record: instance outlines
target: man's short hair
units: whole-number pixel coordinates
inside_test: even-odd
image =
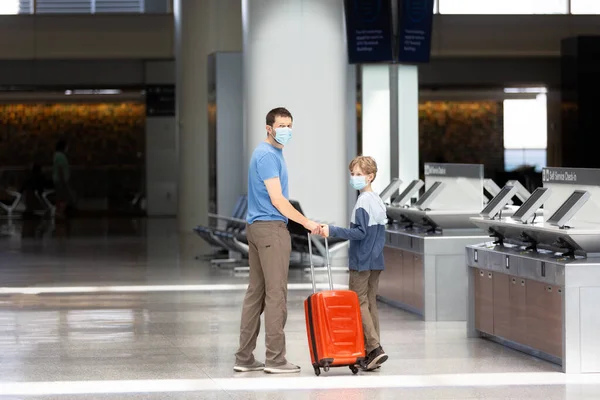
[[[351,173],[357,164],[364,174],[368,175],[373,174],[374,176],[373,180],[375,180],[378,171],[377,164],[374,158],[367,156],[358,156],[353,159],[349,165],[349,169]]]
[[[282,117],[288,117],[292,119],[293,121],[292,113],[291,115],[290,111],[283,107],[279,107],[274,109],[273,109],[267,113],[266,118],[266,124],[270,126],[274,126],[273,125],[277,116]]]

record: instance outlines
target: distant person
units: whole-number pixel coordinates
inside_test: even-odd
[[[292,125],[293,119],[291,114],[286,108],[275,108],[266,115],[266,139],[256,147],[250,161],[248,177],[248,205],[246,230],[249,248],[249,282],[242,310],[240,333],[240,345],[236,355],[234,371],[238,372],[261,371],[268,373],[299,373],[301,368],[288,362],[286,358],[285,328],[287,316],[287,292],[288,276],[291,248],[291,238],[287,226],[288,219],[295,221],[313,233],[321,233],[320,225],[307,219],[291,205],[288,199],[288,171],[283,155],[283,149],[292,137]],[[265,328],[266,360],[265,364],[255,359],[253,354],[260,329],[260,316],[265,311]]]
[[[366,358],[363,368],[369,371],[379,368],[388,358],[380,343],[380,329],[377,305],[377,297],[380,274],[384,269],[385,224],[387,219],[386,206],[378,194],[373,191],[371,185],[377,175],[377,164],[372,157],[358,156],[349,165],[351,186],[360,193],[355,206],[351,220],[351,225],[349,229],[332,226],[323,225],[323,235],[345,239],[350,241],[349,252],[349,289],[356,292],[360,303],[366,353]]]
[[[53,160],[53,180],[56,197],[56,217],[60,219],[65,218],[65,213],[67,206],[72,206],[72,197],[69,184],[70,176],[70,169],[67,156],[68,146],[66,140],[62,139],[57,142]]]
[[[36,163],[33,166],[22,187],[21,192],[25,199],[25,208],[24,216],[31,216],[37,205],[41,205],[40,200],[44,190],[49,185],[44,175],[43,175],[41,166]],[[38,199],[37,193],[40,197]]]

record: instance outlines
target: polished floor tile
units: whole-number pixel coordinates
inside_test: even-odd
[[[209,251],[195,235],[177,235],[174,220],[116,221],[74,221],[67,231],[38,232],[32,236],[30,229],[17,222],[0,239],[0,399],[255,399],[469,399],[503,399],[552,400],[600,398],[600,376],[568,377],[556,366],[487,341],[465,338],[465,323],[425,323],[412,314],[381,304],[382,343],[390,358],[380,371],[353,376],[348,368],[333,369],[316,378],[310,365],[302,303],[310,291],[309,276],[299,268],[290,272],[289,313],[286,331],[288,359],[302,366],[302,372],[296,376],[271,376],[260,373],[235,374],[232,369],[238,338],[240,313],[247,278],[227,269],[216,268],[200,256]],[[264,334],[260,334],[255,355],[264,359]],[[348,274],[335,273],[336,286],[343,287]]]

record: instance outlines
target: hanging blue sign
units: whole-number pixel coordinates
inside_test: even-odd
[[[392,17],[391,0],[344,0],[346,25],[346,30],[349,61],[351,64],[393,62],[393,22]]]
[[[429,62],[430,58],[434,0],[399,0],[399,24],[398,28],[399,41],[398,62],[403,63],[424,63]]]

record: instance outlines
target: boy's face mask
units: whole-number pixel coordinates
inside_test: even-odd
[[[365,176],[351,176],[350,179],[350,184],[355,190],[359,190],[359,191],[365,188],[368,184],[367,180]]]

